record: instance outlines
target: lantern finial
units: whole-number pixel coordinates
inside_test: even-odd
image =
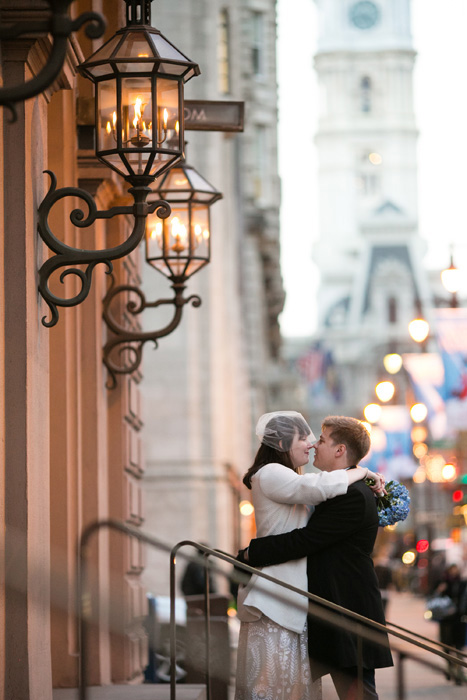
[[[151,6],[152,0],[125,0],[126,4],[126,27],[143,26],[151,26]]]

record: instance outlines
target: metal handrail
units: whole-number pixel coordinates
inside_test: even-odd
[[[134,538],[148,545],[170,553],[170,648],[171,668],[170,699],[176,700],[176,662],[175,592],[176,555],[179,554],[186,561],[200,561],[180,551],[181,547],[190,546],[205,555],[204,565],[207,571],[221,575],[231,581],[238,583],[245,582],[245,576],[236,572],[240,570],[272,582],[284,589],[283,599],[290,605],[294,605],[285,597],[288,590],[308,598],[308,612],[313,617],[325,620],[330,623],[355,634],[359,640],[365,639],[374,643],[387,645],[386,634],[435,655],[456,665],[467,668],[467,655],[461,654],[465,660],[461,659],[457,650],[399,627],[403,632],[397,631],[308,592],[286,583],[246,564],[242,564],[229,554],[190,540],[184,540],[173,547],[144,532],[137,528],[116,520],[93,521],[83,532],[78,545],[79,570],[78,589],[79,639],[80,649],[79,668],[80,672],[79,685],[79,700],[88,700],[87,690],[88,652],[88,626],[92,618],[91,610],[92,598],[88,579],[89,539],[102,528],[107,528]],[[398,700],[405,700],[405,689],[402,663],[408,658],[443,673],[443,668],[412,654],[405,649],[392,646],[391,650],[398,654],[399,664],[397,669],[398,687]],[[210,679],[209,656],[210,642],[209,619],[210,615],[209,594],[209,576],[206,576],[205,604],[206,618],[206,686],[207,700],[210,700]],[[228,573],[211,562],[207,557],[213,557],[232,565],[234,573]],[[438,644],[444,649],[451,649],[456,656],[434,648]],[[361,668],[361,641],[359,647],[359,665]],[[413,640],[414,635],[425,642]]]
[[[449,646],[410,631],[392,623],[381,624],[320,597],[279,580],[253,567],[239,562],[229,554],[189,540],[184,540],[176,545],[171,552],[170,592],[171,600],[171,645],[171,700],[176,700],[175,691],[175,649],[176,643],[175,616],[175,555],[182,546],[191,546],[203,553],[223,560],[246,572],[275,583],[283,588],[308,598],[308,614],[355,634],[358,641],[357,649],[359,661],[359,691],[361,695],[362,638],[377,644],[387,645],[381,638],[381,634],[387,634],[438,656],[450,662],[467,668],[467,655]],[[404,700],[405,694],[403,679],[402,662],[407,658],[444,673],[444,669],[392,645],[391,650],[399,656],[398,681],[398,700]],[[207,700],[210,700],[210,681],[209,654],[207,652],[206,678]],[[209,570],[217,572],[232,580],[232,576],[209,564]],[[209,611],[208,577],[206,577],[206,610]],[[276,595],[276,598],[285,600],[288,605],[295,605],[288,598]],[[432,646],[449,649],[457,655],[455,656]],[[209,652],[209,643],[207,634],[206,645]],[[413,636],[425,641],[416,641]],[[206,624],[208,624],[208,613],[206,613]],[[388,625],[395,628],[389,630]],[[459,654],[466,660],[461,660]],[[342,615],[348,619],[342,619]]]

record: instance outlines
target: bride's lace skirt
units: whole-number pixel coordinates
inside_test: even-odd
[[[238,646],[235,700],[321,700],[321,680],[312,683],[307,648],[307,628],[300,634],[287,630],[263,615],[258,621],[241,623]]]

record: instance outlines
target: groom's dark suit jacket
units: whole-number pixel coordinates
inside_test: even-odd
[[[350,486],[347,494],[330,499],[317,506],[306,527],[286,533],[252,540],[249,549],[249,564],[256,567],[263,567],[307,556],[308,588],[310,592],[380,623],[385,622],[381,598],[371,556],[378,529],[378,517],[375,498],[372,491],[361,481]],[[308,621],[310,659],[319,663],[312,668],[314,677],[329,671],[329,667],[338,668],[354,667],[358,664],[356,636],[323,623],[311,616]],[[363,642],[363,666],[369,669],[392,666],[392,659],[389,648],[370,643]],[[326,668],[316,670],[319,664],[324,664]]]

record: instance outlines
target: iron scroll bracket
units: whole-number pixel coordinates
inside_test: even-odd
[[[0,88],[0,106],[5,106],[11,113],[10,122],[15,122],[17,118],[15,103],[24,101],[45,91],[56,79],[62,70],[67,53],[68,45],[68,39],[71,34],[81,29],[83,25],[87,24],[85,32],[89,39],[95,39],[100,37],[104,34],[106,27],[106,19],[97,12],[85,12],[75,19],[71,19],[68,13],[69,7],[74,0],[48,0],[51,12],[49,17],[45,19],[27,20],[0,27],[0,40],[13,40],[23,35],[48,34],[52,36],[52,49],[47,63],[37,75],[23,84],[14,86],[8,86]]]
[[[135,185],[128,190],[134,199],[134,204],[129,206],[119,206],[103,211],[98,210],[93,197],[85,190],[73,187],[56,188],[57,182],[55,173],[46,170],[51,179],[50,189],[38,209],[38,232],[42,240],[55,254],[46,260],[39,270],[39,291],[50,310],[50,319],[42,318],[42,324],[47,327],[55,326],[59,319],[58,306],[67,307],[76,306],[86,299],[90,291],[93,271],[96,266],[101,263],[107,267],[107,275],[113,271],[112,261],[126,256],[136,249],[144,235],[147,215],[156,212],[159,218],[167,218],[171,212],[170,206],[165,200],[156,200],[147,204],[146,199],[152,191],[147,185]],[[133,230],[124,242],[112,248],[93,250],[74,248],[65,244],[55,236],[49,226],[48,219],[51,208],[60,200],[68,197],[78,198],[84,201],[87,207],[87,214],[81,209],[73,209],[70,215],[70,219],[73,225],[80,228],[90,227],[97,219],[107,219],[121,215],[132,215],[135,221]],[[60,282],[64,283],[65,278],[70,275],[76,276],[80,282],[80,289],[74,296],[66,298],[54,294],[49,287],[49,282],[53,273],[65,267],[60,276]],[[75,266],[84,265],[84,269]]]
[[[103,319],[112,334],[103,348],[103,361],[109,373],[107,388],[112,390],[117,386],[117,374],[131,374],[139,367],[142,357],[142,351],[146,342],[151,341],[157,349],[159,339],[170,334],[181,323],[184,305],[189,304],[196,308],[201,305],[201,298],[197,295],[183,296],[185,288],[185,282],[183,278],[172,278],[172,288],[175,293],[173,298],[159,299],[153,302],[148,301],[140,288],[132,285],[120,285],[114,286],[114,279],[112,275],[112,281],[109,289],[103,301]],[[174,305],[174,313],[171,321],[160,329],[146,332],[137,330],[132,330],[114,319],[111,308],[112,303],[125,296],[125,306],[127,313],[134,317],[148,308],[154,308],[165,305]]]

